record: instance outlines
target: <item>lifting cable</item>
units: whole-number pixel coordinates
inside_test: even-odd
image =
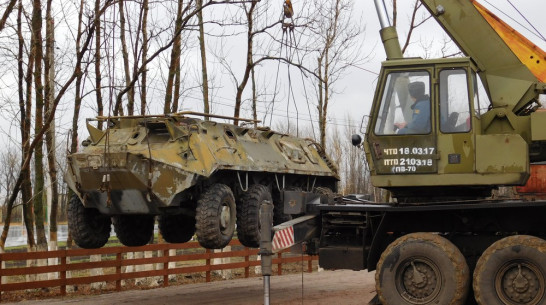
[[[281,47],[279,51],[279,56],[282,56],[284,41],[285,40],[286,28],[291,25],[293,26],[292,20],[293,12],[293,8],[290,0],[286,0],[283,4],[283,11],[280,16],[280,21],[282,28]],[[273,95],[271,105],[270,121],[269,125],[272,126],[272,120],[277,92],[277,88],[279,76],[280,65],[281,59],[278,62]],[[285,22],[285,19],[290,19],[291,21],[289,23]],[[265,115],[267,117],[267,111]],[[264,118],[264,123],[266,121]]]
[[[285,0],[283,4],[283,11],[281,14],[281,24],[282,28],[281,47],[279,54],[283,55],[283,46],[285,46],[285,56],[287,60],[287,69],[289,90],[288,95],[288,100],[286,110],[286,118],[290,117],[289,113],[290,97],[293,99],[296,112],[296,135],[299,136],[299,109],[298,109],[294,92],[292,85],[290,70],[291,62],[295,54],[301,63],[300,53],[296,52],[298,44],[294,31],[295,25],[294,27],[293,18],[294,12],[291,0]],[[272,119],[277,91],[280,66],[280,61],[279,59],[277,70],[274,90],[270,116],[270,126],[272,123]],[[303,89],[311,123],[313,126],[313,117],[310,108],[308,94],[305,85],[304,75],[300,72],[301,76]],[[315,129],[311,128],[314,138],[316,138]],[[288,128],[290,128],[290,120],[288,120]]]
[[[312,126],[314,125],[313,116],[312,116],[309,104],[309,100],[305,84],[304,77],[303,73],[300,70],[300,74],[302,82],[302,86],[304,90],[304,93],[307,106],[310,120]],[[298,44],[295,36],[294,31],[291,31],[292,37],[293,35],[295,49],[297,50],[298,46]],[[302,63],[302,61],[298,52],[294,52],[297,56],[298,62]],[[315,129],[311,127],[311,129],[313,133],[313,138],[316,139]]]

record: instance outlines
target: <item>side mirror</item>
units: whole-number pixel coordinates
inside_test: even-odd
[[[81,144],[83,147],[86,147],[90,145],[91,144],[91,140],[89,139],[85,139],[87,140],[83,140]]]
[[[356,134],[353,134],[351,138],[352,144],[354,146],[358,146],[362,143],[362,139],[360,135]]]

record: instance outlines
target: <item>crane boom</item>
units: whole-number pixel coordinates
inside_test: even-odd
[[[420,0],[466,56],[471,57],[478,67],[480,76],[488,89],[493,107],[502,106],[517,114],[536,99],[537,94],[544,91],[542,82],[546,73],[546,58],[545,53],[513,29],[503,22],[496,16],[474,0],[455,1],[447,0]]]

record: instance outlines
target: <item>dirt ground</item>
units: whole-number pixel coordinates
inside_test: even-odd
[[[205,283],[189,284],[146,290],[136,290],[108,293],[99,295],[73,296],[62,299],[48,299],[4,304],[36,305],[73,304],[91,305],[122,304],[157,305],[162,304],[238,304],[243,305],[264,304],[263,287],[263,277],[253,277],[251,278],[230,280]],[[271,283],[270,304],[301,304],[342,304],[346,305],[367,304],[375,296],[374,272],[360,271],[328,271],[292,274],[280,276],[271,276]]]

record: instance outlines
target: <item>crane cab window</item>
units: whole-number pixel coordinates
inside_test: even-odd
[[[374,130],[375,134],[380,135],[409,134],[429,134],[431,131],[431,114],[430,99],[429,95],[430,91],[430,77],[428,71],[413,71],[411,72],[392,72],[387,76]]]
[[[440,131],[444,133],[454,133],[467,132],[471,129],[470,108],[470,104],[468,92],[468,86],[466,70],[462,69],[447,69],[441,71],[439,75],[440,83],[439,100],[440,98]]]

